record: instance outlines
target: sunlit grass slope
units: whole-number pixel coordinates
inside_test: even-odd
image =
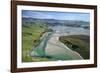
[[[40,40],[40,37],[42,37],[43,33],[46,31],[47,27],[45,24],[40,23],[36,22],[38,23],[26,23],[22,25],[22,61],[25,62],[30,62],[34,60],[32,59],[34,58],[30,57],[29,52],[31,51],[32,47],[34,47],[38,45]]]

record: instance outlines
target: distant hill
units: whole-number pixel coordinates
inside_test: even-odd
[[[22,18],[22,22],[25,23],[34,23],[38,22],[46,24],[49,26],[55,26],[59,25],[66,26],[79,27],[83,27],[87,29],[88,27],[89,29],[89,25],[90,23],[85,21],[81,21],[69,20],[63,20],[49,19],[44,19],[30,18]]]

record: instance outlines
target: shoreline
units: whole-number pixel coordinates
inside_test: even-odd
[[[78,53],[77,52],[70,49],[65,45],[62,42],[59,41],[59,38],[61,36],[60,34],[54,33],[51,38],[49,39],[47,47],[46,46],[47,54],[51,55],[52,56],[56,55],[56,54],[61,54],[61,52],[63,52],[64,51],[64,53],[62,53],[62,55],[64,55],[66,60],[66,57],[69,56],[71,58],[73,57],[73,61],[74,59],[78,60],[78,59],[83,59],[82,56]],[[56,50],[60,50],[60,52],[57,53]],[[74,58],[74,56],[77,58]],[[54,46],[54,47],[51,46]],[[57,48],[57,47],[59,47]],[[60,48],[58,49],[58,48]],[[71,52],[69,53],[69,52]],[[51,48],[50,48],[51,47]],[[53,48],[54,48],[54,49]],[[69,60],[70,60],[70,59]]]

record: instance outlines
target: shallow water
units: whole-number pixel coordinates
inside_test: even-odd
[[[51,27],[48,27],[59,33],[67,33],[76,34],[80,34],[89,35],[90,33],[91,32],[87,29],[86,29],[79,27],[75,27],[63,26],[55,26]]]
[[[76,52],[75,52],[60,42],[58,39],[60,36],[64,36],[65,34],[65,36],[72,35],[77,35],[81,34],[85,35],[89,35],[89,30],[87,30],[83,28],[76,27],[72,27],[58,26],[52,26],[54,27],[49,27],[55,31],[56,32],[50,33],[50,32],[46,34],[45,34],[44,38],[43,38],[38,46],[34,48],[33,49],[30,54],[32,56],[44,57],[42,56],[46,57],[44,56],[49,56],[58,60],[77,60],[84,59],[79,55],[81,54],[79,54]]]

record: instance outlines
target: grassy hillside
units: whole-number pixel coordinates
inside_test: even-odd
[[[90,48],[89,42],[90,44],[89,40],[89,36],[83,35],[72,35],[68,36],[61,36],[59,39],[60,41],[66,45],[71,49],[77,52],[85,59],[89,59],[89,52],[90,54],[89,50],[90,52],[89,48],[90,50],[89,46]]]
[[[23,41],[22,46],[22,61],[25,62],[29,62],[33,61],[32,57],[29,56],[29,53],[32,48],[33,47],[37,46],[39,44],[40,38],[43,34],[44,33],[46,32],[47,28],[48,27],[44,24],[38,22],[36,23],[26,23],[22,24],[22,43]]]

